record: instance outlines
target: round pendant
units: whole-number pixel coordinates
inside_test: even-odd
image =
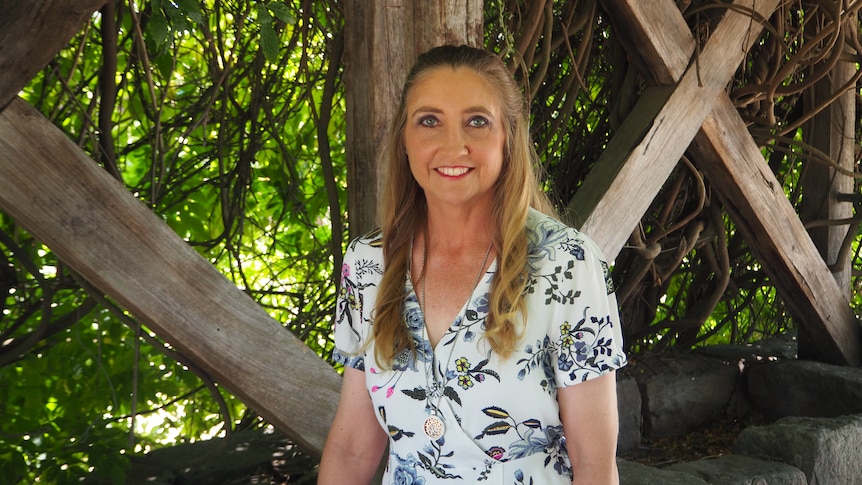
[[[423,430],[426,435],[431,439],[436,440],[440,438],[444,435],[445,429],[445,425],[442,419],[435,415],[431,415],[425,419],[423,426]]]

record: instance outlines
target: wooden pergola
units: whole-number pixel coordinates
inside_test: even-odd
[[[337,403],[340,379],[335,371],[194,251],[182,239],[17,93],[60,51],[105,0],[0,0],[0,199],[0,208],[53,250],[67,265],[114,300],[309,452],[320,452]],[[800,351],[807,357],[842,365],[862,365],[862,331],[847,300],[849,276],[834,275],[800,220],[726,93],[726,86],[763,27],[753,19],[770,17],[780,0],[735,0],[703,46],[699,46],[673,0],[602,0],[632,59],[654,85],[643,95],[569,206],[574,220],[612,259],[619,251],[685,151],[697,153],[701,169],[795,315],[800,327]],[[352,65],[345,74],[363,80],[348,101],[353,126],[372,126],[377,137],[387,115],[359,102],[377,95],[393,100],[403,74],[385,63],[395,37],[410,39],[397,69],[405,70],[415,52],[441,40],[478,44],[481,39],[481,1],[448,1],[447,12],[400,2],[348,2],[348,43],[365,62]],[[845,115],[854,105],[852,92],[841,116],[833,115],[831,134],[820,148],[852,164],[853,157],[842,156],[841,134],[853,140],[855,114]],[[378,170],[374,145],[370,142],[352,157],[351,171]],[[407,33],[416,21],[439,26],[440,36],[434,39],[388,36],[392,29]],[[834,176],[833,192],[850,192],[846,182]],[[838,70],[845,78],[854,75],[853,65]],[[835,199],[829,205],[837,210],[848,210]],[[357,166],[359,160],[370,160],[368,167]],[[357,209],[356,220],[369,216]]]

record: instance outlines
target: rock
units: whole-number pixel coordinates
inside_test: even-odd
[[[787,416],[799,416],[830,417],[862,413],[862,369],[832,365],[812,361],[786,360],[756,365],[747,370],[745,376],[749,398],[753,406],[769,418],[776,419]]]
[[[634,462],[618,459],[617,462],[620,480],[620,485],[653,485],[657,484],[668,485],[708,485],[705,481],[689,474],[685,473],[645,466]]]
[[[797,358],[798,344],[795,332],[776,336],[751,343],[742,345],[732,344],[723,344],[711,345],[697,348],[694,352],[723,360],[729,363],[735,363],[743,367],[749,367],[757,364]]]
[[[219,438],[158,449],[148,454],[131,457],[131,467],[125,480],[128,485],[207,484],[252,483],[247,481],[249,476],[259,475],[264,478],[252,482],[261,484],[274,483],[269,479],[275,475],[283,480],[290,477],[295,479],[313,472],[318,460],[304,454],[284,436],[270,428],[235,432],[230,438]]]
[[[746,428],[741,432],[733,446],[734,453],[756,456],[777,460],[800,469],[805,473],[809,485],[862,485],[862,463],[859,459],[862,454],[862,415],[831,418],[789,417],[781,419],[770,425]]]
[[[636,381],[632,377],[622,374],[618,374],[617,391],[619,420],[618,453],[623,453],[637,449],[641,443],[642,414],[641,407],[641,395]]]
[[[704,426],[722,415],[736,389],[740,374],[738,366],[712,358],[690,354],[682,354],[671,356],[650,356],[635,363],[629,371],[638,382],[643,402],[643,435],[652,438],[681,435]]]
[[[690,474],[714,485],[807,485],[807,480],[805,474],[797,468],[783,463],[733,454],[719,457],[703,459],[691,462],[676,464],[666,467],[666,469]]]

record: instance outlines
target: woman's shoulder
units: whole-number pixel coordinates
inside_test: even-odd
[[[382,238],[380,229],[376,229],[364,235],[356,238],[349,243],[343,259],[342,270],[342,284],[351,283],[358,287],[374,286],[376,280],[383,276],[383,261]]]
[[[587,259],[605,260],[598,245],[585,234],[553,217],[531,208],[527,218],[526,230],[530,247],[529,251],[533,258],[541,256],[555,260],[568,256],[580,261]]]
[[[382,252],[382,246],[383,240],[382,231],[379,227],[367,233],[352,240],[351,241],[348,246],[348,252],[357,253],[377,253]]]

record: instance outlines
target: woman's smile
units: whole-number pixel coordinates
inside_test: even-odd
[[[471,169],[467,167],[440,167],[435,170],[448,177],[459,177],[468,173]]]

